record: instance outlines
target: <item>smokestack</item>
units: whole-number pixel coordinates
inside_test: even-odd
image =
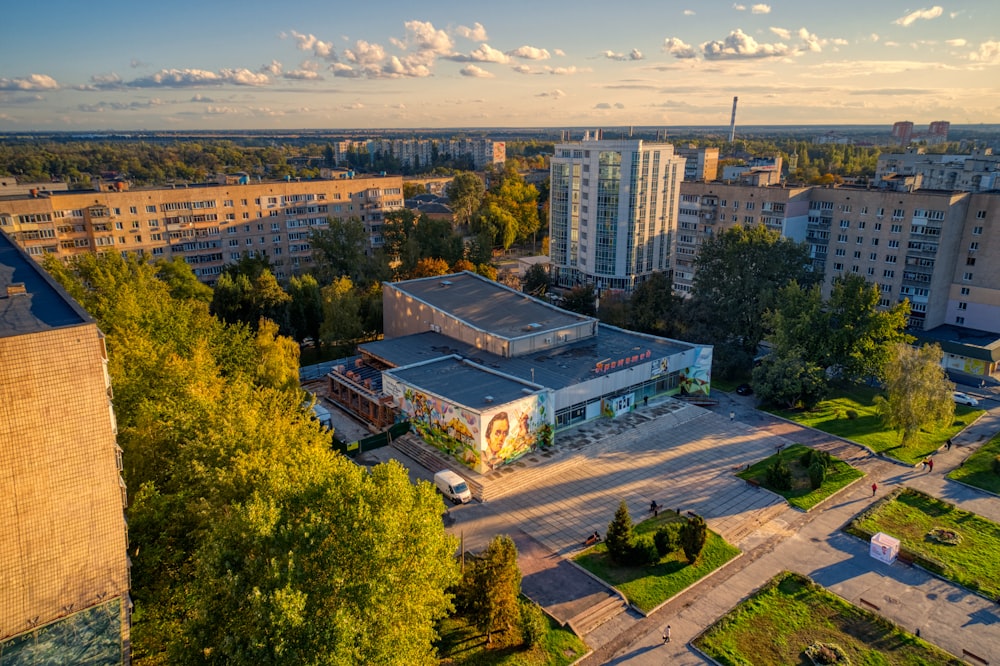
[[[730,133],[729,142],[733,144],[735,137],[735,126],[737,105],[738,101],[738,97],[734,95],[731,119]]]

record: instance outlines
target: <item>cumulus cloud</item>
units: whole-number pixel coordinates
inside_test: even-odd
[[[770,27],[769,30],[774,34],[780,38],[786,40],[790,39],[791,35],[790,30],[778,27]]]
[[[413,20],[404,24],[407,34],[406,39],[402,43],[405,49],[413,44],[419,51],[430,52],[436,54],[449,54],[453,49],[454,44],[452,39],[444,30],[436,29],[432,23]]]
[[[906,27],[918,20],[928,20],[940,17],[944,9],[940,6],[934,6],[927,9],[919,9],[897,19],[892,23]]]
[[[869,36],[872,42],[878,42],[880,38],[880,37],[877,33],[873,33]]]
[[[271,83],[270,77],[266,73],[254,72],[244,68],[232,69],[221,69],[218,73],[212,71],[196,69],[169,69],[161,70],[147,77],[142,77],[129,82],[127,86],[141,88],[166,87],[174,87],[178,88],[228,84],[244,86],[262,86]]]
[[[551,56],[549,51],[543,48],[532,47],[528,45],[524,45],[516,49],[507,52],[507,55],[528,60],[542,60],[549,59]]]
[[[59,88],[59,84],[51,77],[47,75],[33,73],[26,77],[4,78],[0,78],[0,90],[54,90]]]
[[[455,33],[460,36],[471,41],[483,42],[487,41],[488,38],[486,30],[482,24],[475,22],[471,28],[466,26],[461,25],[455,28]]]
[[[689,9],[686,9],[682,12],[684,16],[693,16],[697,13],[693,10]]]
[[[733,9],[737,11],[745,11],[747,6],[737,3],[733,5]]]
[[[704,43],[702,49],[706,58],[717,59],[756,58],[762,58],[788,55],[792,50],[783,43],[770,44],[766,43],[759,43],[740,29],[735,29],[722,41],[717,40]]]
[[[751,12],[754,14],[769,14],[771,11],[771,6],[766,4],[761,3],[759,4],[754,4],[751,8]]]
[[[469,54],[469,59],[479,62],[491,62],[503,64],[510,62],[510,56],[501,51],[490,46],[489,44],[483,43]]]
[[[357,40],[353,48],[347,48],[343,49],[343,55],[344,59],[350,62],[358,64],[364,67],[381,64],[385,59],[386,55],[384,48],[380,45],[375,43],[370,43],[364,40]]]
[[[1000,41],[987,41],[981,43],[976,51],[970,54],[970,59],[977,62],[990,63],[1000,63]]]
[[[135,101],[126,103],[122,102],[100,102],[96,104],[82,104],[78,105],[78,109],[83,112],[92,113],[102,113],[106,111],[128,111],[141,110],[163,105],[165,102],[157,98],[144,101]]]
[[[276,60],[272,60],[271,63],[263,65],[260,69],[261,72],[269,74],[273,76],[277,76],[281,75],[282,71],[282,64]]]
[[[692,46],[687,44],[680,39],[675,37],[671,37],[664,40],[663,50],[678,59],[688,59],[697,57],[697,50]]]
[[[965,46],[968,42],[963,38],[957,38],[953,39],[949,39],[944,42],[949,46],[958,47]]]
[[[199,93],[192,96],[190,101],[198,103],[213,103],[217,100],[210,98]]]
[[[90,83],[74,87],[79,90],[111,90],[124,88],[125,85],[122,79],[117,73],[112,72],[105,74],[98,74],[90,76]]]
[[[290,35],[295,39],[297,48],[304,51],[312,51],[315,56],[327,60],[336,60],[336,55],[332,43],[323,41],[311,34],[305,34],[299,33],[293,30]]]
[[[553,50],[553,54],[556,56],[560,57],[564,57],[566,55],[564,51],[561,49],[559,49],[558,48]]]
[[[550,74],[564,76],[574,75],[578,73],[592,71],[588,68],[577,68],[576,66],[562,67],[554,67],[545,66],[545,71]]]
[[[281,76],[286,79],[293,80],[323,80],[323,77],[317,71],[306,69],[295,69],[283,73]]]
[[[512,67],[512,70],[517,73],[524,74],[540,73],[542,72],[537,72],[527,65],[519,64]]]
[[[494,74],[475,65],[470,64],[460,69],[460,74],[463,76],[475,78],[494,78]]]
[[[798,32],[798,37],[804,41],[804,49],[813,52],[821,52],[823,43],[826,40],[821,40],[815,34],[811,33],[805,28],[800,28]]]
[[[605,102],[600,102],[602,103],[597,103],[594,107],[595,109],[606,110],[614,108],[615,109],[624,109],[625,105],[619,102],[613,104]]]
[[[629,54],[617,53],[611,50],[607,50],[601,53],[601,56],[611,60],[622,61],[630,60],[632,61],[636,61],[644,59],[642,52],[637,49],[632,49]]]
[[[556,99],[560,99],[565,97],[566,93],[560,89],[553,89],[555,90],[541,92],[536,94],[536,97],[548,97]]]
[[[232,115],[241,113],[241,111],[234,107],[209,105],[205,110],[206,113],[216,115]]]

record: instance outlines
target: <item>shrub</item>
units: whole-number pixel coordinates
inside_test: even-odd
[[[1000,475],[1000,455],[997,455],[992,462],[992,471],[996,474]]]
[[[808,468],[812,464],[813,460],[813,456],[814,450],[810,448],[806,448],[800,457],[799,462],[803,467]]]
[[[806,656],[810,658],[813,663],[825,665],[830,664],[850,664],[849,658],[843,648],[836,644],[832,643],[815,642],[805,649]]]
[[[772,465],[767,468],[765,477],[767,484],[778,490],[790,490],[792,486],[792,475],[791,471],[785,462],[779,457]]]
[[[629,563],[633,566],[644,566],[658,562],[660,556],[653,537],[647,536],[636,537],[629,550]]]
[[[853,409],[849,409],[847,410],[846,411],[846,415],[849,420],[853,420],[858,418],[859,415],[857,411]]]
[[[632,531],[633,527],[629,512],[624,499],[617,510],[613,519],[608,527],[605,541],[609,555],[616,563],[623,564],[629,562],[633,536]]]
[[[811,488],[815,490],[821,487],[825,479],[826,473],[826,467],[820,460],[816,460],[808,467],[808,472]]]
[[[525,646],[530,648],[540,643],[546,635],[548,631],[548,621],[542,609],[535,603],[522,598],[520,601],[520,616],[522,639]]]
[[[704,519],[700,516],[695,516],[691,518],[682,526],[680,534],[682,547],[689,564],[694,564],[697,560],[704,546],[707,539],[707,526]]]
[[[654,541],[658,554],[661,558],[677,550],[681,546],[680,533],[683,524],[677,523],[670,523],[658,529],[654,535]]]

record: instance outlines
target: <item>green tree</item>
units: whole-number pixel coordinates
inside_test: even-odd
[[[279,326],[272,321],[262,318],[258,326],[255,338],[256,349],[259,360],[254,381],[259,385],[289,391],[293,391],[299,388],[299,348],[293,339],[279,335]]]
[[[365,253],[368,241],[368,234],[362,221],[358,218],[340,219],[327,217],[328,227],[324,229],[313,229],[308,240],[313,250],[317,279],[321,284],[330,282],[334,279],[346,275],[356,282],[363,282],[370,279],[373,269],[372,263]]]
[[[612,520],[608,526],[605,541],[608,553],[612,560],[620,564],[628,563],[630,556],[634,539],[632,522],[626,502],[622,500]]]
[[[188,264],[180,257],[175,257],[172,261],[161,260],[155,264],[158,270],[158,277],[169,285],[171,296],[177,299],[195,299],[211,304],[213,293],[212,288],[198,280]]]
[[[541,264],[533,264],[526,272],[524,278],[523,291],[534,296],[539,297],[544,296],[548,291],[550,284],[549,274],[547,268]]]
[[[518,601],[521,583],[521,573],[518,565],[516,545],[509,536],[500,535],[493,538],[485,550],[473,560],[466,572],[464,585],[468,616],[476,627],[485,634],[488,646],[499,648],[514,646],[521,643],[521,611]]]
[[[668,274],[657,272],[651,275],[634,290],[631,297],[629,311],[630,321],[628,328],[642,332],[669,337],[679,337],[684,329],[684,299],[674,294]]]
[[[323,312],[322,297],[318,282],[310,273],[302,276],[292,276],[289,281],[289,295],[291,299],[288,306],[288,322],[290,333],[294,339],[301,342],[306,338],[310,338],[314,341],[319,341]]]
[[[680,536],[681,546],[690,565],[694,564],[700,555],[707,540],[707,526],[704,519],[700,516],[695,515],[687,520],[683,525],[680,532]]]
[[[952,394],[954,387],[941,366],[942,352],[938,345],[924,345],[918,349],[904,343],[897,343],[894,348],[894,357],[886,367],[884,383],[887,396],[877,396],[875,402],[878,412],[886,426],[901,432],[901,441],[904,446],[910,443],[921,428],[931,424],[948,423],[954,416],[954,405]]]
[[[445,193],[449,200],[459,222],[466,225],[470,223],[473,215],[478,209],[482,202],[485,192],[485,187],[482,180],[475,173],[467,172],[461,172],[456,175],[446,188]]]
[[[578,285],[565,294],[562,304],[562,308],[587,316],[592,316],[596,315],[596,297],[594,287],[590,284]]]
[[[813,407],[825,397],[828,388],[825,372],[820,366],[806,358],[803,349],[796,347],[789,349],[774,350],[753,369],[753,384],[759,399],[764,402],[783,406],[790,409],[801,406],[808,409]]]
[[[351,342],[361,337],[363,331],[362,322],[360,314],[361,300],[350,278],[343,275],[321,290],[321,294],[323,306],[323,322],[320,329],[320,338],[324,344],[334,344]]]

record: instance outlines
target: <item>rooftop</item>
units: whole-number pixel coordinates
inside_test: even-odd
[[[92,319],[83,310],[42,268],[21,250],[4,234],[0,231],[0,337],[35,333],[60,327],[92,323]]]
[[[559,329],[593,319],[552,306],[493,281],[467,271],[462,273],[390,283],[392,287],[441,311],[446,312],[469,325],[497,336],[510,339],[533,333]]]
[[[945,324],[926,331],[913,332],[919,341],[939,344],[944,352],[990,362],[1000,361],[1000,333],[983,331]]]
[[[391,370],[390,374],[450,401],[475,409],[486,409],[493,405],[504,404],[534,393],[537,389],[525,383],[479,367],[467,360],[452,356],[443,356],[436,360],[408,367]]]

